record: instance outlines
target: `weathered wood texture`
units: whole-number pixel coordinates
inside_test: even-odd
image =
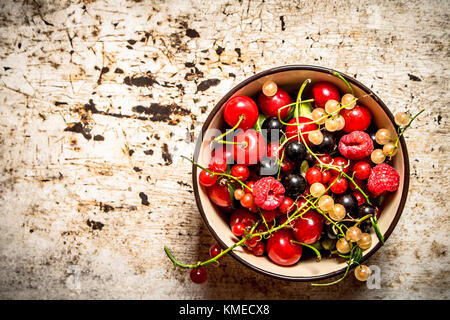
[[[447,109],[449,105],[449,1],[444,1],[271,1],[54,1],[2,1],[0,5],[0,157],[2,170],[0,196],[0,298],[189,298],[260,299],[370,298],[383,299],[410,298],[450,298],[449,271],[449,142]],[[163,252],[163,245],[169,246],[181,261],[192,262],[206,258],[209,246],[214,242],[201,220],[193,198],[190,165],[178,155],[191,155],[195,144],[188,138],[197,132],[215,103],[233,86],[252,74],[271,67],[294,63],[323,65],[354,76],[377,92],[393,111],[427,109],[406,135],[411,161],[411,187],[404,214],[389,241],[368,263],[381,267],[382,282],[380,290],[370,290],[351,276],[339,285],[325,288],[313,288],[308,284],[274,280],[255,273],[227,256],[218,268],[211,267],[207,284],[200,286],[192,284],[184,270],[174,270]]]

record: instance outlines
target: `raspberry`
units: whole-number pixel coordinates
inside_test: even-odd
[[[339,146],[339,150],[342,155],[347,158],[351,160],[359,160],[364,158],[370,155],[374,148],[373,143],[369,135],[362,131],[354,131],[349,134],[345,135],[340,139]]]
[[[253,193],[255,203],[261,208],[265,210],[273,210],[277,208],[282,202],[284,198],[285,189],[281,183],[272,177],[266,177],[258,180],[255,184],[252,189],[252,195]]]
[[[377,196],[387,191],[392,192],[398,190],[400,181],[400,176],[398,172],[392,167],[384,163],[376,165],[372,170],[368,180],[368,189],[373,195]]]

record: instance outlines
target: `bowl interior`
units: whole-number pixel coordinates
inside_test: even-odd
[[[260,76],[256,75],[249,81],[236,87],[217,105],[206,122],[203,131],[207,129],[223,129],[224,124],[222,113],[224,103],[230,98],[236,95],[254,96],[260,91],[264,82],[272,80],[289,92],[295,94],[303,81],[310,78],[313,82],[307,86],[311,88],[316,81],[329,81],[338,87],[341,92],[350,92],[344,82],[326,71],[306,69],[301,69],[286,70]],[[313,259],[302,259],[296,265],[289,267],[279,266],[273,263],[266,257],[257,257],[246,252],[241,248],[237,248],[230,253],[241,262],[254,269],[275,277],[296,280],[309,280],[325,278],[335,275],[344,271],[346,266],[346,262],[340,262],[336,259],[323,259],[318,263]],[[405,173],[409,171],[404,141],[400,146],[397,154],[394,158],[394,167],[399,171],[401,178],[399,190],[387,197],[379,222],[379,226],[382,234],[387,235],[387,231],[391,232],[401,213],[406,195],[405,185],[406,177]],[[231,246],[237,239],[232,233],[228,224],[228,216],[220,211],[209,199],[204,189],[198,185],[198,179],[194,178],[197,203],[207,226],[218,242],[225,248]],[[373,116],[373,120],[378,128],[382,127],[397,132],[392,121],[393,117],[388,110],[383,108],[377,101],[378,97],[367,95],[368,89],[361,86],[352,79],[347,77],[353,88],[356,96],[360,98],[360,102],[371,110]],[[204,136],[203,140],[197,143],[196,161],[206,167],[209,161],[211,152],[210,147],[211,137]],[[381,246],[376,235],[372,232],[372,245],[370,249],[364,251],[364,258],[368,257]],[[194,170],[198,178],[199,170]]]

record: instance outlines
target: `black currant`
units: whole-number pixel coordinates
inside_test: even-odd
[[[291,173],[283,177],[282,182],[282,183],[286,190],[286,195],[292,198],[295,198],[302,194],[305,190],[307,186],[307,182],[305,178],[301,175],[293,174],[295,173]]]
[[[330,132],[326,131],[322,131],[323,135],[323,139],[322,143],[316,146],[315,145],[315,150],[316,150],[321,153],[329,153],[333,152],[336,146],[336,141],[334,137]]]
[[[349,193],[345,193],[337,197],[336,202],[344,206],[347,213],[354,216],[358,214],[358,202],[356,198],[353,194]]]
[[[361,218],[367,215],[375,216],[376,215],[376,211],[374,207],[373,206],[366,203],[362,204],[358,207],[358,218]]]
[[[291,141],[286,144],[285,150],[285,154],[289,160],[296,162],[300,161],[306,158],[307,154],[307,150],[304,144],[297,141]]]
[[[279,141],[279,138],[281,138],[281,133],[280,131],[283,127],[282,123],[279,121],[277,117],[270,117],[266,119],[265,119],[261,127],[262,129],[266,130],[266,134],[267,140],[268,142],[272,142],[272,137],[274,141]],[[273,136],[272,133],[274,133],[275,134]]]

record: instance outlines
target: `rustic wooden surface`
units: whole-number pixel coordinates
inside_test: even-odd
[[[249,298],[290,299],[352,298],[358,299],[450,298],[448,172],[449,142],[447,109],[449,105],[449,1],[339,1],[332,4],[327,1],[74,1],[0,1],[0,155],[2,170],[0,196],[0,298],[50,298],[243,299]],[[163,252],[163,245],[169,246],[180,260],[191,263],[207,257],[208,248],[214,241],[206,229],[196,208],[192,188],[190,165],[178,156],[192,154],[194,145],[190,137],[196,134],[215,103],[233,86],[252,74],[271,67],[295,63],[327,66],[354,76],[377,92],[393,112],[425,108],[426,112],[406,135],[411,163],[411,187],[404,214],[388,242],[367,263],[381,267],[381,290],[369,289],[351,276],[335,287],[313,288],[308,284],[274,280],[255,273],[227,256],[218,268],[211,266],[207,283],[201,286],[192,284],[184,270],[174,270]]]

